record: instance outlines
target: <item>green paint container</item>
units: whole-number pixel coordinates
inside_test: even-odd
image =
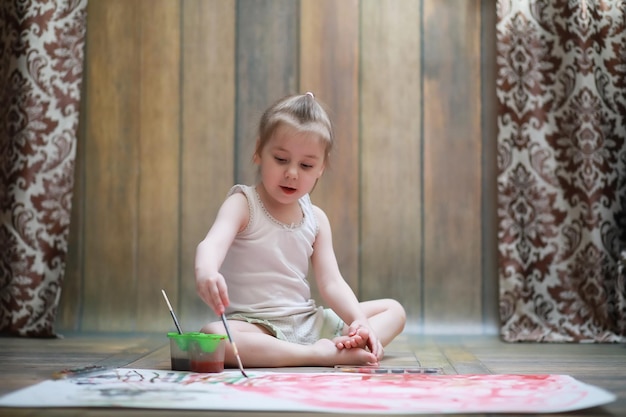
[[[224,363],[225,343],[226,335],[211,334],[207,334],[199,332],[189,332],[181,334],[174,332],[170,332],[166,335],[170,339],[171,370],[202,372],[221,372],[224,368]]]
[[[190,337],[189,333],[181,334],[173,332],[166,334],[170,341],[171,370],[190,371],[189,347]]]

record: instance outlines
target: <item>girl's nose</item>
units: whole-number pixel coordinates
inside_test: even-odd
[[[291,166],[286,170],[285,176],[289,179],[297,179],[297,167]]]

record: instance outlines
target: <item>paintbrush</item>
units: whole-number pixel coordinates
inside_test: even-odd
[[[236,346],[232,338],[228,323],[227,321],[224,313],[221,314],[221,319],[225,328],[228,338],[233,350],[237,360],[239,368],[241,372],[244,377],[248,378],[248,377],[243,368],[241,360]]]
[[[174,312],[167,296],[164,290],[162,288],[162,293],[168,306],[171,316],[177,329],[179,334],[183,334],[183,332],[180,326],[176,316]]]
[[[99,365],[91,365],[81,368],[77,368],[67,369],[53,373],[52,379],[56,380],[61,379],[65,379],[86,376],[114,369],[114,367],[105,366]]]

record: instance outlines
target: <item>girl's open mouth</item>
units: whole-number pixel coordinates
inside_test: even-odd
[[[292,194],[296,192],[296,189],[288,187],[282,186],[281,187],[281,188],[285,194]]]

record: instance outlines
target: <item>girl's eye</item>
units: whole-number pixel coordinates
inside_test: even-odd
[[[304,169],[309,169],[313,168],[313,165],[307,164],[301,164],[301,167]]]
[[[288,161],[284,158],[282,158],[280,157],[276,156],[274,157],[277,162],[283,164],[281,163],[285,163]]]

